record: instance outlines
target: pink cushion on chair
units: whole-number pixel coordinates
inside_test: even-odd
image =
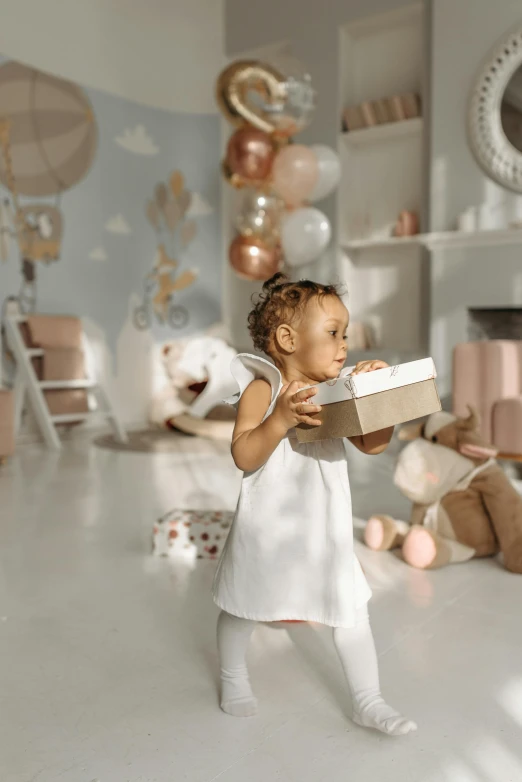
[[[493,441],[495,445],[501,453],[514,455],[522,454],[522,396],[513,398],[500,400],[494,405],[493,410],[492,424],[493,428]]]
[[[465,417],[468,413],[468,405],[474,407],[482,416],[481,377],[482,373],[481,364],[481,352],[479,348],[480,343],[461,343],[455,347],[453,355],[453,411],[456,416]]]
[[[4,458],[13,454],[15,449],[14,426],[14,396],[12,392],[4,389],[0,389],[0,458]]]
[[[459,416],[466,415],[468,405],[475,407],[480,414],[482,435],[497,446],[501,447],[496,440],[496,435],[506,431],[505,412],[499,413],[498,432],[493,429],[493,409],[498,400],[515,399],[522,396],[522,342],[505,340],[492,340],[490,341],[465,343],[456,345],[453,356],[453,399],[454,413]],[[509,442],[519,445],[510,453],[522,453],[522,428],[518,429],[514,423]],[[502,434],[502,442],[506,442]]]

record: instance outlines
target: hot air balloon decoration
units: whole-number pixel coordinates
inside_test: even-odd
[[[69,82],[15,62],[8,62],[0,66],[0,181],[9,192],[9,197],[0,204],[0,254],[5,261],[9,254],[9,238],[15,240],[19,250],[22,278],[19,300],[22,311],[34,310],[36,302],[36,262],[49,263],[60,259],[63,224],[59,203],[60,196],[84,178],[93,163],[97,145],[98,131],[90,101],[82,89]],[[55,205],[35,199],[55,197]],[[31,198],[29,203],[22,203],[21,198]]]

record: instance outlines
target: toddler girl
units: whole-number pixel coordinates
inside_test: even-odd
[[[256,713],[257,702],[252,693],[246,665],[247,645],[256,623],[286,620],[312,621],[333,627],[333,638],[352,694],[354,722],[390,735],[405,735],[417,727],[384,702],[380,692],[376,651],[368,619],[367,602],[372,594],[353,550],[352,507],[344,443],[342,438],[299,444],[294,429],[297,424],[321,425],[313,416],[322,409],[313,403],[314,389],[299,390],[338,377],[346,361],[346,338],[349,316],[336,287],[307,281],[291,283],[280,273],[263,285],[263,291],[248,320],[255,348],[269,356],[274,363],[244,353],[235,357],[231,369],[241,391],[230,402],[239,405],[231,449],[235,463],[244,473],[237,511],[215,576],[213,598],[222,610],[218,622],[218,643],[221,671],[221,708],[230,715],[246,717]],[[352,438],[351,442],[366,454],[380,454],[388,445],[394,429]],[[387,366],[382,360],[358,363],[355,373],[367,372]]]

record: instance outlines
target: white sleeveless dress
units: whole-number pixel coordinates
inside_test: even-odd
[[[344,440],[334,439],[310,443],[299,443],[294,430],[290,430],[264,465],[254,472],[244,474],[235,517],[218,566],[213,587],[213,599],[218,606],[232,615],[258,621],[300,620],[317,622],[334,627],[353,627],[355,610],[370,600],[371,591],[353,550],[352,508]],[[246,354],[240,354],[232,361],[231,370],[240,388],[239,393],[227,402],[237,405],[245,389],[256,378],[267,378],[272,388],[271,404],[264,418],[272,412],[282,385],[282,378],[277,368],[266,360]]]

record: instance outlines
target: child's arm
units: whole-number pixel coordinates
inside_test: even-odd
[[[270,404],[271,398],[271,387],[265,380],[257,379],[250,384],[243,394],[240,401],[232,441],[232,456],[237,467],[244,472],[252,472],[266,462],[286,433],[283,427],[279,426],[277,419],[270,415],[262,424],[263,418]]]
[[[390,427],[385,429],[368,434],[349,438],[350,442],[361,451],[369,455],[377,455],[383,452],[388,447],[393,435],[394,427]],[[361,361],[356,366],[353,375],[369,372],[388,367],[387,363],[379,360]]]
[[[265,380],[257,379],[250,384],[241,397],[232,442],[232,456],[237,467],[244,472],[252,472],[260,468],[267,461],[288,431],[299,423],[306,423],[312,425],[320,425],[320,422],[310,417],[313,413],[319,412],[322,407],[306,404],[306,400],[318,392],[314,389],[309,389],[299,394],[299,388],[305,385],[295,382],[282,388],[274,412],[264,421],[262,420],[271,402],[271,387]]]
[[[394,427],[392,427],[364,435],[361,435],[349,438],[350,442],[361,451],[369,455],[377,455],[386,450],[392,438],[394,430]]]

